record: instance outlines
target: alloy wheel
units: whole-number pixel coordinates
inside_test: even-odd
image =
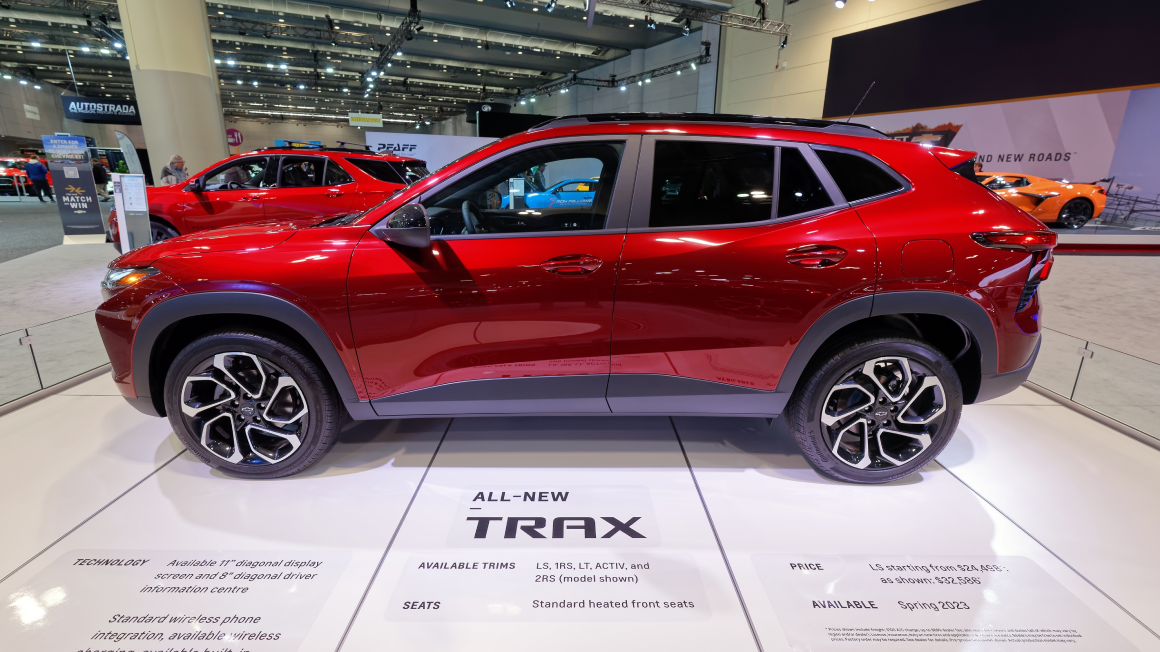
[[[1057,220],[1060,225],[1070,229],[1077,229],[1082,227],[1086,222],[1090,220],[1093,213],[1093,207],[1085,201],[1079,200],[1072,200],[1062,207],[1058,216]]]
[[[844,464],[859,470],[894,469],[904,466],[931,447],[943,428],[948,417],[946,392],[937,376],[922,364],[906,357],[890,356],[872,359],[847,371],[829,391],[822,406],[821,425],[830,452]]]
[[[217,354],[200,362],[184,380],[181,392],[181,408],[183,420],[205,450],[226,462],[239,465],[270,465],[282,463],[300,448],[309,425],[309,412],[305,396],[295,380],[281,368],[265,358],[247,352],[228,352]]]

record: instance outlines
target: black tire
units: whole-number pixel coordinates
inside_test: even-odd
[[[1066,203],[1060,210],[1057,216],[1056,224],[1062,228],[1073,229],[1078,229],[1083,227],[1092,217],[1094,213],[1094,205],[1089,200],[1081,198],[1074,198]]]
[[[262,334],[242,330],[212,333],[189,344],[176,357],[168,371],[164,387],[164,401],[169,420],[184,445],[207,464],[237,477],[274,478],[295,474],[314,464],[332,444],[342,425],[342,409],[331,381],[315,362],[294,347]],[[237,400],[228,400],[231,392]]]
[[[835,479],[857,483],[881,483],[897,480],[917,471],[941,452],[955,432],[962,410],[962,390],[960,380],[950,361],[941,352],[923,341],[904,336],[885,335],[852,340],[833,349],[809,370],[792,397],[787,412],[787,423],[806,458],[819,472]],[[907,384],[883,379],[905,375],[900,359],[905,359],[910,372]],[[879,384],[863,372],[871,361],[877,361],[870,367]],[[890,401],[883,387],[903,398]],[[912,422],[930,418],[926,425],[904,422],[903,418]],[[869,400],[869,410],[863,403]]]
[[[151,220],[150,223],[151,239],[151,243],[154,243],[177,237],[180,235],[176,229],[169,225],[159,221]]]

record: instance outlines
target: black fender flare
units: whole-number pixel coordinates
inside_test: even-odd
[[[990,318],[984,308],[969,298],[949,292],[931,291],[898,291],[878,294],[851,300],[833,308],[814,323],[797,345],[779,380],[777,392],[793,393],[811,359],[831,336],[845,326],[866,318],[896,314],[932,314],[949,318],[961,324],[974,339],[980,350],[980,368],[984,377],[995,374],[997,361],[997,338]]]
[[[181,295],[160,303],[146,313],[138,327],[133,341],[132,358],[134,388],[140,400],[136,404],[152,404],[151,379],[151,357],[157,340],[167,328],[185,318],[216,314],[245,314],[273,319],[292,329],[311,346],[333,381],[341,400],[347,404],[360,402],[355,387],[335,346],[319,324],[301,308],[286,300],[270,295],[250,292],[215,291]]]

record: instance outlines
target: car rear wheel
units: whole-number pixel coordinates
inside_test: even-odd
[[[177,237],[180,235],[175,229],[167,224],[158,221],[150,220],[151,243],[154,243]]]
[[[801,450],[817,470],[834,479],[859,483],[881,483],[899,479],[918,471],[946,446],[957,426],[961,412],[962,392],[960,381],[951,363],[942,353],[918,339],[886,336],[849,341],[817,365],[792,397],[787,416],[789,426]]]
[[[281,477],[297,473],[312,465],[330,447],[341,425],[341,409],[332,383],[312,360],[291,346],[255,332],[217,332],[192,342],[179,353],[167,373],[164,392],[165,407],[172,426],[185,446],[207,464],[235,476],[266,478]]]
[[[1080,198],[1069,200],[1060,210],[1056,222],[1060,227],[1071,229],[1077,229],[1082,227],[1092,218],[1094,211],[1094,207],[1090,201]]]

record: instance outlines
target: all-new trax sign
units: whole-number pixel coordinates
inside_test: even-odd
[[[95,98],[75,96],[61,96],[66,119],[89,123],[124,124],[141,124],[137,103],[131,100],[120,100],[108,98]]]

